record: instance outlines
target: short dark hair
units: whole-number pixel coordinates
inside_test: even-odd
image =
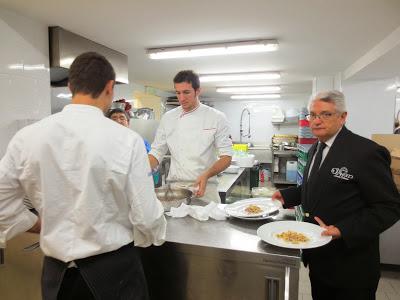
[[[111,80],[115,80],[115,72],[112,66],[105,57],[95,52],[86,52],[75,58],[69,69],[69,83],[72,94],[81,93],[86,95],[90,95],[94,99],[98,98],[101,93],[104,89],[107,83]]]
[[[176,75],[173,80],[174,84],[179,83],[186,82],[191,84],[194,90],[196,90],[200,88],[200,82],[199,75],[193,71],[191,70],[183,70],[176,74]]]
[[[107,118],[111,118],[113,114],[118,113],[123,113],[126,117],[128,121],[129,124],[130,117],[126,111],[120,108],[114,108],[116,109],[112,109],[107,112],[106,116]]]

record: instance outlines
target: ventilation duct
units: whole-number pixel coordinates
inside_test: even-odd
[[[71,64],[76,57],[84,52],[93,51],[103,55],[107,58],[114,68],[116,75],[116,82],[125,84],[129,83],[128,78],[128,59],[127,55],[121,53],[99,44],[59,27],[49,27],[50,72],[51,84],[53,86],[66,86],[68,81],[68,70]]]

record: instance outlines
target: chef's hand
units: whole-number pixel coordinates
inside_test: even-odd
[[[279,190],[275,191],[277,192],[274,192],[272,196],[271,195],[272,200],[277,200],[281,202],[283,206],[284,204],[284,200]]]
[[[42,219],[38,218],[35,224],[28,230],[26,231],[31,233],[35,233],[39,234],[41,230],[41,220]]]
[[[314,218],[318,223],[319,225],[325,229],[326,230],[322,232],[321,235],[326,236],[332,236],[333,239],[337,239],[341,237],[341,233],[339,229],[336,227],[332,225],[327,225],[318,217],[314,217]]]
[[[209,176],[208,178],[207,174],[201,174],[197,179],[195,183],[195,186],[199,187],[198,188],[195,195],[197,196],[195,197],[201,197],[204,195],[206,188],[207,183]]]

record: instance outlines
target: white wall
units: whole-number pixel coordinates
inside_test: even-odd
[[[0,135],[0,158],[4,155],[5,150],[9,141],[18,129],[36,120],[38,120],[50,114],[50,79],[49,72],[48,35],[47,26],[44,25],[9,11],[2,9],[0,11],[0,38],[1,42],[0,51]]]
[[[395,104],[396,90],[392,87],[395,82],[394,78],[389,80],[364,81],[360,82],[343,82],[343,89],[346,99],[348,114],[347,122],[346,126],[352,131],[367,138],[371,138],[371,134],[388,134],[393,133]]]
[[[284,111],[290,108],[295,108],[299,110],[308,104],[309,97],[305,95],[300,95],[298,96],[276,100],[250,101],[220,101],[210,102],[213,106],[215,108],[225,113],[230,123],[233,141],[239,141],[240,119],[241,113],[244,108],[249,108],[251,115],[250,114],[251,139],[243,138],[242,142],[251,142],[255,144],[266,145],[270,145],[272,136],[274,134],[298,134],[298,127],[296,124],[292,125],[282,125],[280,126],[272,125],[271,120],[273,107],[278,106]],[[247,133],[248,123],[248,117],[246,113],[243,118],[243,129],[245,134]]]

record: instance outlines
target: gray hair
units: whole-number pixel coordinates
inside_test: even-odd
[[[332,103],[334,104],[337,111],[341,113],[343,112],[347,112],[346,108],[345,97],[343,93],[339,91],[335,90],[331,90],[327,91],[319,92],[313,99],[312,98],[309,104],[309,108],[310,108],[312,103],[316,101],[321,101],[325,102]]]

